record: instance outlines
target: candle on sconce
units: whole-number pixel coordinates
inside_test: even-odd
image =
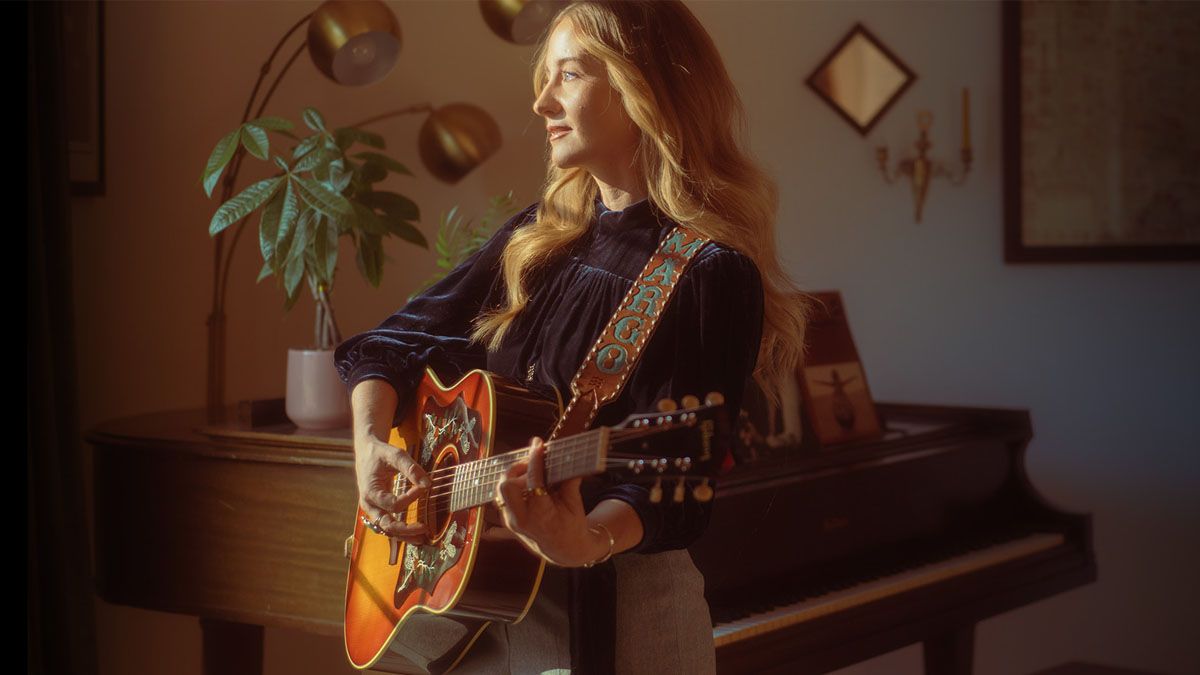
[[[962,91],[962,150],[970,150],[970,122],[969,89],[964,87]]]

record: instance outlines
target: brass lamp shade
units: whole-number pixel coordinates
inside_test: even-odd
[[[498,150],[503,145],[499,125],[483,110],[467,103],[453,103],[434,110],[425,121],[420,131],[418,142],[420,157],[430,173],[445,183],[454,184]]]
[[[509,42],[521,45],[534,45],[556,13],[566,4],[566,0],[480,0],[480,9],[486,24],[496,35]]]
[[[330,79],[343,85],[366,85],[382,79],[395,65],[401,45],[401,32],[398,20],[388,7],[381,0],[327,0],[317,9],[309,20],[307,42],[309,53],[316,67]]]

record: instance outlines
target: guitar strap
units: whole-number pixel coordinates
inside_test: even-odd
[[[548,440],[580,433],[589,429],[600,408],[619,396],[674,293],[679,281],[690,262],[710,241],[687,226],[677,225],[663,240],[627,293],[581,364],[571,383],[572,398]],[[568,603],[572,672],[584,675],[615,673],[616,570],[610,560],[593,567],[568,569]]]
[[[677,224],[663,240],[627,293],[580,366],[570,385],[572,398],[548,440],[583,432],[589,428],[601,407],[618,397],[675,292],[679,280],[691,261],[711,240],[700,235],[689,227]]]

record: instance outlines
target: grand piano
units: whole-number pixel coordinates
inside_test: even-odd
[[[1090,515],[1066,513],[1047,503],[1030,484],[1023,457],[1033,431],[1026,411],[879,403],[885,433],[881,439],[743,462],[722,479],[709,530],[690,550],[706,579],[719,672],[825,673],[914,643],[923,643],[926,674],[971,673],[974,625],[984,619],[1096,580]],[[351,530],[356,500],[352,448],[348,432],[301,433],[288,426],[206,425],[203,410],[149,414],[100,424],[86,435],[94,448],[96,577],[99,596],[111,603],[199,616],[203,632],[206,673],[261,673],[263,626],[278,626],[341,637],[346,564],[342,544]]]

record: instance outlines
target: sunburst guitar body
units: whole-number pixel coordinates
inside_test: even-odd
[[[527,457],[531,436],[549,437],[562,411],[562,403],[539,396],[509,378],[475,369],[447,388],[429,367],[388,442],[410,454],[432,479],[432,489],[408,508],[403,520],[427,525],[426,542],[412,545],[372,532],[363,522],[364,510],[357,509],[346,588],[344,641],[349,662],[357,668],[402,673],[446,673],[460,661],[491,621],[519,622],[535,599],[544,566],[501,522],[491,503],[497,483],[512,464]],[[552,440],[546,444],[546,484],[551,485],[573,478],[611,472],[625,480],[651,483],[651,500],[712,499],[710,481],[724,459],[727,422],[720,393],[711,393],[703,406],[692,396],[683,397],[683,408],[664,399],[655,413],[631,416],[618,426],[597,428]],[[431,634],[429,614],[454,619]],[[392,493],[400,495],[410,487],[401,474],[393,478]]]

